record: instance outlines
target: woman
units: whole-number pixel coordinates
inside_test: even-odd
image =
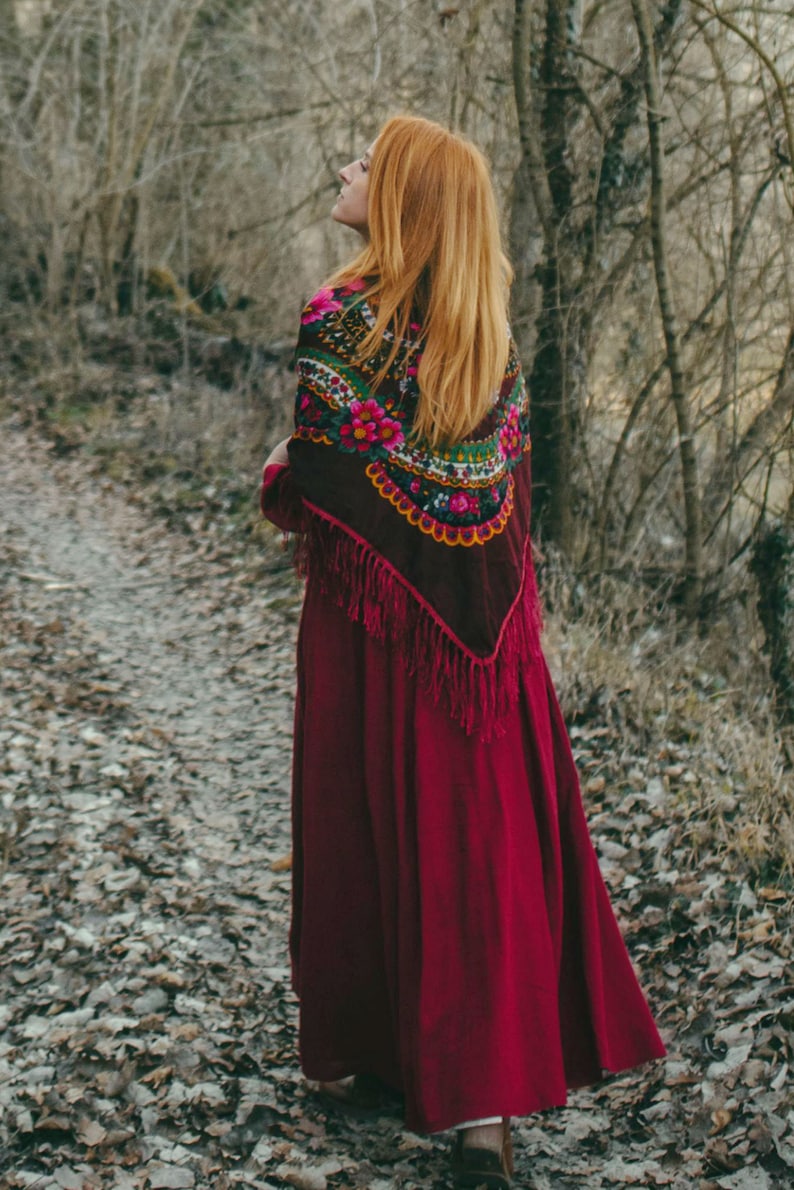
[[[507,327],[508,265],[502,253],[492,184],[482,155],[465,140],[422,118],[390,119],[363,158],[343,168],[333,217],[363,235],[364,248],[318,292],[303,312],[297,354],[298,388],[294,434],[274,450],[265,467],[261,507],[274,524],[297,533],[307,584],[299,639],[294,754],[294,881],[291,950],[299,1002],[301,1065],[327,1096],[352,1106],[384,1107],[389,1087],[403,1096],[407,1127],[431,1132],[455,1128],[454,1184],[508,1187],[511,1173],[509,1118],[565,1103],[566,1090],[665,1053],[617,929],[587,832],[570,748],[539,645],[539,615],[529,541],[530,478],[527,393]]]

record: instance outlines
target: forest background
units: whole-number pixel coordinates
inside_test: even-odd
[[[720,872],[711,909],[736,920],[735,949],[744,947],[738,921],[749,897],[763,918],[756,941],[790,958],[790,910],[794,871],[794,676],[794,435],[794,14],[787,0],[513,0],[335,0],[0,0],[0,287],[2,412],[42,434],[52,453],[123,486],[182,534],[213,537],[252,559],[272,546],[272,534],[256,520],[255,487],[261,459],[291,423],[291,354],[301,305],[355,244],[330,218],[340,166],[361,154],[387,115],[405,110],[445,122],[475,139],[492,163],[515,278],[510,312],[532,397],[535,526],[547,618],[547,647],[585,777],[589,808],[606,814],[625,853],[634,827],[618,827],[608,799],[642,784],[664,793],[666,832],[649,863]],[[712,920],[677,942],[683,955],[721,930]],[[660,911],[667,925],[686,912],[685,899]]]
[[[404,109],[446,122],[474,138],[492,163],[513,265],[512,322],[532,394],[535,535],[568,576],[555,598],[566,617],[595,602],[615,629],[667,641],[664,617],[721,643],[723,678],[746,694],[750,670],[754,720],[768,712],[771,687],[783,725],[794,717],[788,596],[794,490],[791,421],[794,410],[794,97],[794,16],[785,2],[715,5],[702,0],[442,4],[424,0],[264,3],[247,0],[0,0],[2,285],[6,365],[34,377],[30,399],[44,423],[57,423],[66,448],[91,427],[93,452],[114,455],[116,472],[158,444],[157,469],[206,488],[210,474],[224,488],[227,511],[250,512],[248,481],[266,444],[290,427],[289,360],[298,310],[312,290],[351,250],[350,234],[329,220],[340,165],[361,153],[387,114]],[[774,834],[792,865],[791,807],[782,799],[771,814]],[[117,451],[109,420],[138,435],[136,450]],[[167,377],[146,395],[143,374]]]

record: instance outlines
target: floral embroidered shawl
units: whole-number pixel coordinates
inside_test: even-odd
[[[498,732],[499,719],[517,696],[520,666],[539,654],[539,612],[529,542],[530,483],[528,398],[514,346],[491,411],[471,438],[450,448],[435,448],[410,436],[418,398],[416,377],[422,348],[420,325],[411,323],[412,341],[403,341],[385,379],[375,390],[373,382],[384,358],[358,363],[355,352],[375,321],[359,281],[337,290],[321,289],[303,311],[296,357],[298,381],[294,432],[288,444],[290,473],[311,516],[298,553],[307,569],[350,615],[378,638],[394,642],[409,668],[436,699],[443,698],[466,732],[478,731],[485,739]]]

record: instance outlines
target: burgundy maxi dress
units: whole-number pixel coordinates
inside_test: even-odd
[[[429,1133],[483,1117],[524,1115],[565,1103],[567,1090],[665,1054],[625,949],[590,840],[570,745],[544,660],[534,660],[521,670],[519,696],[496,738],[487,742],[464,728],[410,676],[395,645],[377,639],[325,594],[320,574],[309,571],[298,643],[293,782],[294,870],[291,952],[300,1012],[300,1058],[307,1077],[330,1081],[361,1072],[373,1073],[404,1093],[406,1126]],[[301,530],[309,516],[287,466],[270,466],[265,471],[261,503],[266,516],[282,529]]]

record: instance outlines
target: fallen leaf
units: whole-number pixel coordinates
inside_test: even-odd
[[[720,1132],[727,1127],[733,1118],[733,1113],[725,1108],[720,1108],[711,1113],[712,1126],[709,1135],[713,1136]]]
[[[195,1176],[192,1170],[178,1166],[163,1165],[155,1168],[147,1167],[147,1183],[151,1190],[188,1190],[195,1185]]]
[[[95,1147],[103,1142],[107,1134],[105,1128],[97,1122],[86,1117],[82,1117],[78,1122],[77,1131],[77,1139],[88,1147]]]

